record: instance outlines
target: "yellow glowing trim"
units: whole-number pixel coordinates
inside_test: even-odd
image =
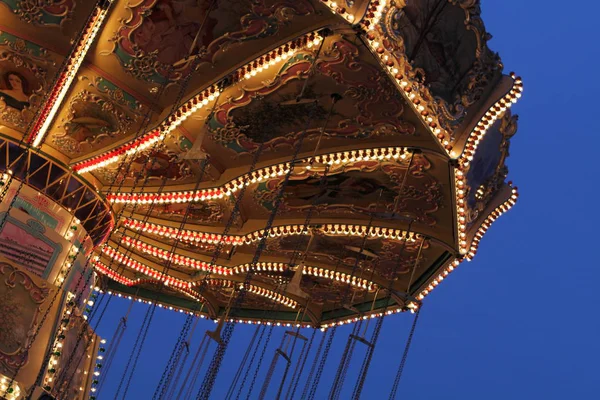
[[[91,26],[80,43],[78,45],[78,49],[70,61],[70,63],[65,72],[65,79],[61,87],[54,100],[50,110],[44,117],[44,121],[38,131],[33,133],[36,135],[31,145],[35,148],[39,146],[43,139],[61,104],[64,97],[70,88],[71,84],[77,73],[89,49],[92,44],[107,13],[107,10],[98,7]]]

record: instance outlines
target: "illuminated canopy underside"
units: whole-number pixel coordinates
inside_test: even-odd
[[[429,1],[354,1],[350,7],[317,0],[264,0],[244,3],[219,1],[200,29],[207,7],[159,0],[115,0],[101,20],[88,22],[94,40],[63,97],[51,111],[56,111],[36,155],[65,169],[103,201],[102,225],[85,228],[103,240],[106,226],[115,227],[105,244],[98,245],[92,264],[102,276],[101,289],[216,318],[223,315],[233,293],[241,289],[247,292],[233,317],[247,321],[301,323],[316,326],[413,308],[463,260],[472,258],[489,224],[516,202],[517,192],[505,180],[509,141],[516,131],[516,119],[508,109],[523,91],[520,77],[503,75],[500,59],[486,47],[487,36],[476,0]],[[10,168],[10,148],[23,137],[35,111],[51,93],[58,68],[70,52],[69,36],[82,29],[93,4],[70,2],[59,16],[54,8],[42,9],[32,23],[8,2],[0,1],[0,68],[3,73],[14,71],[23,77],[28,102],[13,99],[0,108],[0,157],[6,151],[5,168]],[[281,193],[282,200],[270,231],[264,229]],[[290,290],[290,281],[299,267],[302,273],[298,290]],[[264,249],[256,264],[252,259],[264,236]],[[425,21],[434,6],[440,12],[437,19]],[[329,118],[333,93],[341,96]],[[48,181],[31,185],[47,193]],[[239,214],[231,215],[241,192]],[[186,89],[180,102],[176,103],[181,86]],[[291,169],[291,177],[283,189],[285,176]],[[251,270],[251,284],[242,284]],[[289,163],[297,148],[297,163]],[[305,101],[293,102],[301,92]]]

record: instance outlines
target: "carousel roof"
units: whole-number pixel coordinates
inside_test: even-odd
[[[236,0],[122,0],[91,2],[69,0],[37,5],[0,0],[0,137],[0,165],[8,170],[22,152],[33,160],[14,175],[73,211],[97,246],[91,262],[102,277],[104,289],[216,318],[225,314],[236,291],[246,291],[234,317],[246,321],[297,322],[318,326],[352,320],[374,312],[412,309],[463,260],[472,258],[488,225],[516,202],[516,189],[506,182],[509,141],[516,131],[516,119],[508,109],[522,91],[521,78],[504,74],[500,58],[485,45],[488,39],[477,0],[420,1]]]

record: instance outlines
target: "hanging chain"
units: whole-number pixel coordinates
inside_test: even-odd
[[[308,376],[306,381],[300,399],[306,399],[310,385],[313,381],[312,379],[316,371],[317,367],[319,363],[319,356],[328,337],[328,330],[323,335],[319,343],[319,345],[315,353]],[[289,399],[293,399],[293,395]]]
[[[356,341],[352,338],[358,334],[363,320],[361,319],[358,323],[354,324],[352,332],[348,337],[345,348],[342,354],[342,358],[338,366],[329,395],[329,399],[335,399],[343,384],[345,373],[352,356]]]
[[[129,374],[129,368],[135,356],[134,366],[137,361],[137,357],[135,357],[136,351],[140,342],[140,340],[145,341],[145,333],[144,328],[148,323],[149,315],[153,314],[154,308],[149,306],[147,309],[138,334],[136,335],[136,339],[133,346],[122,376],[117,387],[117,390],[115,394],[115,398],[117,398],[125,381],[125,379],[128,375],[131,377],[131,374]],[[122,397],[125,398],[125,393]],[[144,339],[141,339],[143,335]],[[131,378],[128,379],[129,382]]]
[[[226,400],[229,400],[233,394],[235,387],[236,387],[243,370],[246,365],[248,358],[256,340],[258,335],[259,330],[261,330],[261,326],[264,331],[264,325],[257,325],[255,331],[243,357],[232,382],[225,397]]]
[[[294,372],[292,376],[292,380],[289,387],[285,397],[286,399],[293,399],[299,382],[301,378],[302,374],[316,335],[317,330],[318,329],[314,328],[310,337],[307,349],[301,362],[298,363]]]
[[[394,380],[394,382],[389,396],[389,400],[394,400],[396,397],[397,389],[401,379],[406,362],[417,324],[421,309],[421,307],[419,307],[416,312],[413,322],[406,344],[402,358]]]
[[[176,398],[177,399],[181,399],[182,397],[182,393],[187,384],[188,381],[190,377],[192,371],[195,367],[199,357],[202,352],[203,349],[206,341],[207,341],[208,337],[207,335],[203,335],[197,350],[192,361],[189,369],[188,370],[184,380]]]
[[[318,385],[321,378],[328,355],[335,335],[337,330],[337,325],[331,331],[330,335],[327,340],[324,351],[320,360],[319,365],[316,372],[314,380],[312,383],[310,391],[308,396],[308,400],[313,400],[315,396]],[[307,381],[307,385],[311,383],[310,381]]]

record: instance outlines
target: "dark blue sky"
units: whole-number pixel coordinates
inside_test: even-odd
[[[520,115],[518,134],[513,138],[509,160],[510,178],[519,187],[520,197],[517,206],[499,219],[487,233],[473,262],[464,264],[426,299],[399,393],[411,399],[554,399],[597,398],[600,327],[596,283],[600,275],[593,253],[597,236],[595,200],[598,196],[597,149],[600,144],[600,134],[595,119],[600,84],[597,65],[600,60],[597,16],[600,11],[600,1],[568,2],[553,0],[483,0],[483,15],[488,31],[494,35],[489,47],[501,54],[506,72],[515,71],[524,78],[525,94],[513,110]],[[127,398],[150,399],[183,323],[182,315],[158,309]],[[413,316],[406,314],[386,319],[363,394],[364,399],[387,398]],[[111,399],[147,306],[135,306],[116,364],[100,398]],[[237,327],[221,375],[231,375],[244,351],[253,327]],[[335,352],[331,353],[317,398],[325,398],[348,331],[338,331]],[[99,331],[102,336],[110,337],[127,304],[125,300],[113,299]],[[218,399],[227,391],[229,380],[219,379],[213,396]],[[197,333],[215,325],[202,320]],[[275,330],[273,342],[279,343],[282,331]],[[270,349],[265,356],[265,365],[270,362],[273,353]]]

